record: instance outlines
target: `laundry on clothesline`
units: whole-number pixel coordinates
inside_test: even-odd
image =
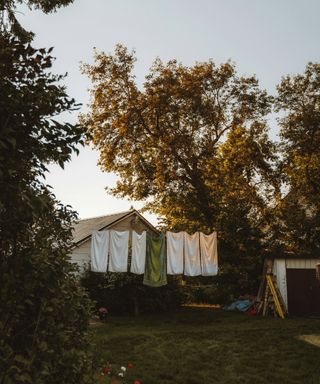
[[[91,270],[95,272],[106,272],[107,270],[108,261],[109,239],[109,230],[105,231],[93,231],[92,235],[91,244]]]
[[[132,252],[131,265],[130,272],[136,274],[143,274],[145,269],[146,249],[146,231],[144,231],[140,234],[134,231],[132,231]]]
[[[218,265],[217,242],[217,233],[215,232],[207,236],[206,234],[200,233],[200,242],[201,264],[202,276],[210,276],[217,275],[218,269]]]
[[[144,274],[144,284],[152,286],[160,286],[166,284],[166,276],[183,274],[187,276],[216,276],[218,271],[217,232],[207,235],[201,232],[197,232],[191,235],[185,232],[174,233],[170,231],[163,233],[156,237],[145,231],[140,234],[132,230],[131,255],[131,264],[129,269],[131,273],[140,274]],[[113,230],[107,231],[93,231],[92,235],[91,256],[91,270],[95,272],[128,272],[128,255],[130,231],[124,231],[122,232]]]
[[[197,232],[191,235],[185,232],[184,233],[184,251],[185,261],[184,274],[187,276],[200,276],[201,274],[200,250],[199,243],[199,233]]]
[[[119,232],[121,231],[110,230],[110,246],[109,251],[110,255],[109,262],[109,266],[108,270],[111,272],[127,272],[128,266],[128,255],[129,235],[129,231],[125,231]]]
[[[168,231],[166,232],[167,244],[167,273],[171,275],[183,274],[183,249],[184,233],[182,232],[176,233]]]
[[[144,275],[143,284],[153,287],[159,287],[167,284],[166,258],[165,239],[165,235],[161,234],[157,237],[152,236],[151,234],[147,233],[146,255],[145,266],[145,270]]]

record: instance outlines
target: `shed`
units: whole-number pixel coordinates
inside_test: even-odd
[[[276,257],[273,259],[268,259],[267,264],[271,267],[277,283],[280,292],[289,314],[299,316],[320,316],[320,282],[317,277],[316,265],[320,263],[320,257],[300,257],[287,254],[288,255]]]
[[[76,263],[82,272],[89,267],[91,255],[91,239],[92,231],[97,230],[116,230],[118,231],[133,230],[140,233],[146,230],[154,234],[158,233],[155,227],[135,209],[130,209],[132,210],[107,215],[80,220],[74,225],[73,232],[73,238],[74,246],[70,255],[72,263]]]

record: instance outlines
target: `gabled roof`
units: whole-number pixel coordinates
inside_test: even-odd
[[[115,224],[132,215],[137,215],[141,221],[145,223],[149,227],[152,232],[157,232],[156,228],[147,220],[135,209],[130,209],[132,210],[102,216],[84,219],[80,220],[75,223],[73,230],[73,242],[77,245],[86,241],[90,238],[93,230],[100,230],[107,229],[111,227]]]

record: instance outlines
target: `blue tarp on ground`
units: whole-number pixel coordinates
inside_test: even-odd
[[[237,300],[228,306],[224,307],[224,309],[229,310],[238,310],[244,312],[245,312],[253,305],[253,301],[249,300]]]

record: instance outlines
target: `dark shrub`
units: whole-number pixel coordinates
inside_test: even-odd
[[[0,38],[0,231],[0,383],[31,384],[49,384],[68,383],[87,384],[92,382],[92,363],[89,346],[88,327],[91,305],[86,293],[79,285],[68,257],[72,243],[72,223],[76,217],[74,212],[60,204],[43,182],[47,163],[55,162],[63,166],[82,141],[83,133],[78,127],[68,123],[58,122],[58,114],[76,109],[75,101],[66,95],[61,76],[52,75],[49,71],[53,60],[48,49],[37,50],[2,32]]]
[[[153,288],[143,285],[143,275],[134,275],[130,273],[111,273],[101,274],[88,271],[81,277],[81,283],[85,288],[89,294],[90,298],[95,301],[97,307],[106,307],[111,314],[127,314],[148,313],[172,310],[176,308],[181,304],[182,300],[181,288],[179,284],[179,278],[168,276],[168,285],[158,288]]]

